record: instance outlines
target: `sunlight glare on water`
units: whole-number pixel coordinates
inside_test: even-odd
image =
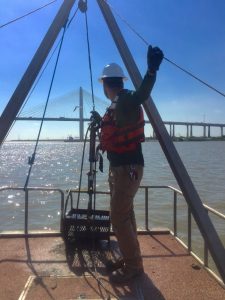
[[[203,202],[225,214],[224,178],[225,170],[225,142],[178,142],[174,144]],[[58,188],[65,191],[71,188],[78,188],[79,184],[83,143],[43,142],[39,144],[28,187]],[[0,167],[1,187],[11,186],[16,187],[23,187],[25,182],[29,167],[27,157],[32,155],[35,143],[23,142],[8,142],[3,147],[0,153]],[[53,191],[38,191],[29,193],[29,229],[43,229],[50,230],[58,227],[60,222],[60,195]],[[141,185],[170,185],[179,188],[168,163],[158,142],[147,142],[142,145],[145,161],[144,175]],[[24,229],[24,191],[9,190],[0,193],[0,230]],[[171,227],[172,221],[173,194],[170,190],[150,189],[149,212],[150,226]],[[144,226],[144,190],[138,192],[135,202],[136,217],[139,228]],[[97,168],[97,190],[108,191],[108,161],[104,153],[104,170],[102,174]],[[88,151],[88,144],[85,154],[82,183],[82,188],[87,189],[87,174],[89,170]],[[178,217],[182,228],[186,223],[186,205],[182,196],[179,202],[180,215]],[[109,206],[109,196],[100,194],[97,198],[97,208],[106,210]],[[82,193],[80,203],[85,208],[87,204],[87,196]],[[220,231],[224,230],[224,221],[216,220],[217,225]]]

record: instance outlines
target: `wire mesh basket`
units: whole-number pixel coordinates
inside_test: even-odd
[[[82,240],[110,240],[110,220],[109,211],[101,210],[96,210],[78,209],[72,208],[64,217],[64,236],[65,240],[70,242]]]

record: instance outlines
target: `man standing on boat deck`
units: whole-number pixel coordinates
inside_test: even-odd
[[[163,58],[163,52],[158,48],[149,46],[147,56],[147,60],[148,70],[139,88],[135,91],[125,90],[123,82],[126,78],[120,66],[114,63],[105,66],[100,80],[103,84],[104,92],[107,98],[111,100],[111,104],[102,119],[97,112],[92,112],[92,118],[99,122],[101,127],[100,140],[100,149],[107,152],[107,157],[110,163],[109,182],[111,194],[110,211],[111,223],[117,239],[122,256],[120,260],[108,263],[106,267],[111,271],[110,280],[116,283],[123,283],[143,273],[143,265],[136,229],[136,224],[133,206],[134,197],[139,187],[143,174],[144,161],[141,143],[144,142],[144,122],[143,111],[141,106],[149,96],[156,80],[156,73],[160,65]]]

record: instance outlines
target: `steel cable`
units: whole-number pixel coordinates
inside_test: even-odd
[[[86,32],[87,43],[88,51],[88,59],[90,75],[91,87],[92,100],[93,110],[94,112],[95,108],[94,94],[93,87],[93,77],[92,68],[91,53],[90,49],[89,32],[88,21],[87,17],[87,13],[85,11],[85,16]]]
[[[92,66],[91,53],[90,47],[89,30],[87,14],[87,0],[85,2],[85,8],[84,12],[85,16],[86,34],[87,43],[88,53],[88,61],[89,67],[90,79],[91,87],[92,105],[92,110],[95,111],[95,101],[94,97],[93,80]],[[94,191],[94,206],[95,208],[96,198],[96,192],[95,194],[96,186],[96,182],[94,182],[94,187],[93,185]]]
[[[32,155],[29,159],[29,165],[30,165],[28,173],[24,187],[24,191],[26,189],[29,183],[31,172],[35,159],[37,148],[39,141],[45,116],[49,100],[53,84],[59,59],[64,38],[66,30],[66,26],[64,26],[64,29],[59,49],[56,60],[50,85],[49,89],[45,106],[41,122],[38,134],[36,141],[35,148],[34,146],[34,151]]]
[[[171,60],[164,56],[164,60],[165,60],[170,63],[177,68],[193,78],[209,88],[224,97],[225,97],[225,93],[222,92],[216,88],[206,82],[195,75],[189,71],[188,71]],[[112,7],[107,0],[102,0],[105,1],[107,4],[115,13],[127,26],[132,32],[136,35],[148,46],[150,45],[145,38],[134,29],[119,13]]]
[[[32,14],[50,5],[57,1],[58,0],[53,0],[55,1],[52,1],[46,4],[45,5],[38,8],[22,16],[16,18],[2,25],[0,25],[0,29],[13,23],[23,18],[27,17],[27,16]]]

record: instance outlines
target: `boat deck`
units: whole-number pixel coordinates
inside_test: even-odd
[[[145,272],[141,277],[124,285],[112,285],[108,280],[108,274],[105,268],[105,263],[107,259],[118,256],[117,242],[111,237],[110,248],[107,242],[103,242],[99,245],[84,246],[83,248],[73,246],[66,247],[61,237],[1,238],[0,257],[0,299],[5,300],[11,299],[28,300],[52,299],[63,300],[86,299],[151,299],[155,300],[162,299],[194,299],[198,300],[202,299],[219,300],[225,299],[225,289],[215,281],[175,239],[171,234],[154,234],[140,234],[139,238],[144,262]]]

